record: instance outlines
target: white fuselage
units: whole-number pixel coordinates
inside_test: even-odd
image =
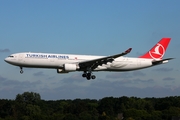
[[[58,74],[59,73],[66,73],[76,71],[83,71],[82,77],[87,78],[87,80],[94,79],[97,77],[94,75],[92,75],[92,71],[128,71],[141,69],[150,67],[161,64],[165,63],[174,58],[170,58],[162,59],[165,53],[167,47],[171,39],[172,38],[162,38],[159,42],[152,47],[148,52],[138,58],[124,57],[122,56],[126,55],[131,52],[132,48],[130,48],[123,52],[118,54],[107,56],[101,56],[85,55],[61,54],[41,53],[33,53],[29,52],[19,53],[13,54],[4,59],[6,60],[5,61],[10,64],[15,65],[20,67],[20,72],[22,75],[23,71],[23,67],[42,68],[49,68],[56,69]]]
[[[28,52],[26,53],[19,53],[13,54],[5,59],[5,61],[13,65],[19,66],[22,67],[42,68],[48,68],[59,69],[63,68],[63,65],[66,64],[78,64],[79,62],[91,60],[100,58],[105,56],[100,56],[82,55],[63,54],[59,54],[41,53],[32,53]],[[117,57],[113,62],[109,62],[106,64],[99,65],[96,69],[92,70],[95,71],[127,71],[145,68],[153,66],[152,61],[153,59],[136,58],[124,57]],[[77,71],[81,71],[79,70],[77,69]]]

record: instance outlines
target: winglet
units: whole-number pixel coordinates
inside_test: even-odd
[[[130,48],[125,51],[121,53],[121,56],[125,55],[131,52],[132,48]]]
[[[132,48],[130,48],[124,52],[126,53],[127,54],[131,52]]]

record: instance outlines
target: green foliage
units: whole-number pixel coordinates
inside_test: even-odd
[[[143,110],[138,110],[133,108],[131,109],[125,110],[124,113],[124,117],[130,117],[136,120],[145,120],[149,118],[150,116],[150,115],[147,111]]]
[[[98,100],[84,99],[66,100],[62,100],[50,101],[41,100],[41,96],[37,93],[31,92],[25,92],[22,94],[18,94],[14,100],[3,100],[5,99],[0,100],[0,120],[73,120],[121,120],[123,117],[123,120],[170,120],[174,117],[180,116],[180,98],[179,96],[160,98],[147,98],[127,97],[125,96],[117,98],[110,97],[106,97],[102,99]]]
[[[22,94],[18,94],[16,97],[15,101],[20,103],[31,104],[37,104],[41,99],[40,95],[38,93],[30,92],[25,92]]]

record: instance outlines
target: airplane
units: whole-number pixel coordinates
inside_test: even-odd
[[[86,55],[64,54],[41,53],[39,53],[25,52],[12,54],[6,58],[5,57],[5,62],[20,67],[20,72],[22,75],[23,71],[23,67],[36,68],[47,68],[56,69],[58,74],[59,73],[67,73],[77,71],[81,71],[83,72],[82,77],[86,78],[87,80],[94,79],[97,77],[91,72],[100,71],[112,71],[116,72],[137,70],[140,69],[147,68],[166,63],[173,58],[169,58],[163,59],[163,57],[165,53],[171,39],[172,38],[162,38],[159,42],[146,53],[136,58],[130,57],[124,57],[124,55],[126,55],[131,52],[132,48],[130,48],[123,52],[122,53],[108,56],[100,56]]]

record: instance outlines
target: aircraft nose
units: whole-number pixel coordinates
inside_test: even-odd
[[[4,61],[7,62],[8,62],[8,58],[5,58]]]
[[[4,59],[5,62],[10,63],[11,61],[8,57]]]

